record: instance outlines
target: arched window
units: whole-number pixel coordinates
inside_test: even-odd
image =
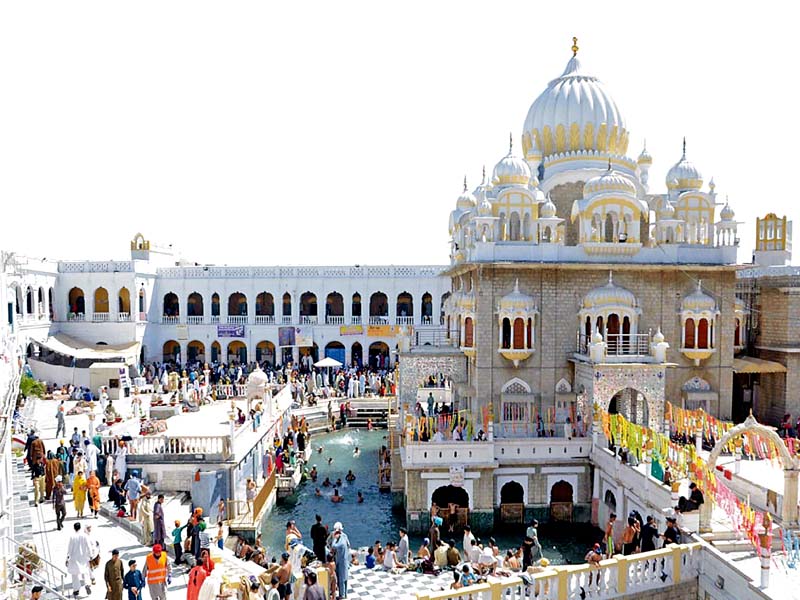
[[[361,317],[362,315],[361,295],[357,292],[353,294],[352,299],[351,312],[353,317]]]
[[[218,317],[220,316],[220,297],[218,293],[213,293],[211,300],[211,315]]]
[[[291,296],[288,292],[283,295],[282,302],[282,316],[292,316],[292,311]]]
[[[169,317],[176,317],[180,314],[178,297],[175,293],[169,292],[164,296],[163,303],[163,315]]]
[[[239,292],[235,292],[229,296],[228,313],[229,316],[247,316],[248,312],[247,299],[245,295]]]
[[[388,316],[388,299],[385,293],[379,292],[374,292],[370,298],[370,317],[384,317]]]
[[[695,348],[695,322],[693,318],[689,318],[685,321],[684,328],[684,348]]]
[[[501,349],[511,349],[511,324],[509,318],[504,318],[502,322],[501,345]]]
[[[203,316],[203,299],[202,295],[196,292],[191,293],[187,300],[187,316]]]
[[[532,240],[531,231],[531,219],[530,214],[526,213],[523,220],[522,239],[527,240]]]
[[[341,294],[337,292],[328,293],[326,300],[326,308],[325,310],[326,316],[340,317],[344,317],[344,307],[343,298]]]
[[[474,330],[473,319],[470,317],[466,317],[464,324],[464,342],[463,346],[468,348],[472,348],[474,344]]]
[[[28,286],[26,293],[26,314],[34,314],[34,293],[32,288]]]
[[[122,287],[118,293],[118,312],[121,314],[130,314],[131,307],[130,304],[130,292],[126,287]]]
[[[300,304],[300,316],[314,317],[318,316],[317,303],[317,299],[315,294],[309,291],[307,291],[301,295]]]
[[[741,342],[741,322],[739,318],[736,318],[735,321],[734,344],[734,346],[738,347],[742,345]]]
[[[401,317],[409,317],[413,316],[413,299],[412,295],[404,291],[397,296],[396,316]]]
[[[433,316],[432,311],[432,297],[430,293],[426,292],[422,297],[422,318],[429,318]]]
[[[509,239],[512,241],[520,241],[520,228],[521,227],[519,214],[516,212],[512,212],[509,219]]]
[[[140,314],[140,318],[143,319],[144,317],[146,302],[146,294],[144,288],[140,288],[138,295],[138,311]]]
[[[533,342],[532,337],[533,327],[532,318],[528,318],[527,323],[527,332],[526,338],[527,344],[527,348],[533,348]]]
[[[709,321],[705,318],[700,319],[698,324],[697,345],[696,347],[700,349],[707,349],[710,347],[709,326]]]
[[[590,338],[592,334],[592,329],[591,316],[587,316],[585,322],[585,334],[587,338]]]
[[[513,326],[513,349],[525,349],[525,321],[521,318],[515,318]]]

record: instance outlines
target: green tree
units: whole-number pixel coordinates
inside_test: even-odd
[[[45,393],[45,387],[43,383],[27,375],[23,375],[20,381],[19,389],[21,397],[26,398],[32,396],[42,397]]]

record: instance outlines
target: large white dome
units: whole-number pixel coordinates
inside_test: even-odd
[[[541,159],[553,154],[581,151],[597,151],[624,156],[628,145],[628,134],[622,114],[603,83],[595,77],[584,72],[578,59],[573,55],[561,76],[553,80],[534,102],[530,108],[524,124],[523,135],[523,150],[527,159],[538,155]],[[572,50],[577,53],[577,46]]]

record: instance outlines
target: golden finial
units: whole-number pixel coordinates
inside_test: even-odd
[[[576,56],[579,49],[577,42],[578,41],[577,37],[573,37],[572,40],[573,40],[573,44],[571,48],[573,52],[573,57],[575,57]]]
[[[513,134],[511,131],[509,134],[509,155],[511,155],[513,151]]]
[[[466,193],[468,189],[467,182],[467,177],[465,174],[463,182],[463,191]]]

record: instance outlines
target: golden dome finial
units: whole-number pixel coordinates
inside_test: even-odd
[[[573,40],[573,44],[571,48],[573,52],[573,57],[575,57],[576,56],[579,49],[577,42],[578,41],[577,37],[573,37],[572,40]]]
[[[513,134],[511,131],[509,134],[509,157],[513,152]]]
[[[466,193],[468,189],[467,181],[467,177],[465,174],[463,182],[463,192]]]

